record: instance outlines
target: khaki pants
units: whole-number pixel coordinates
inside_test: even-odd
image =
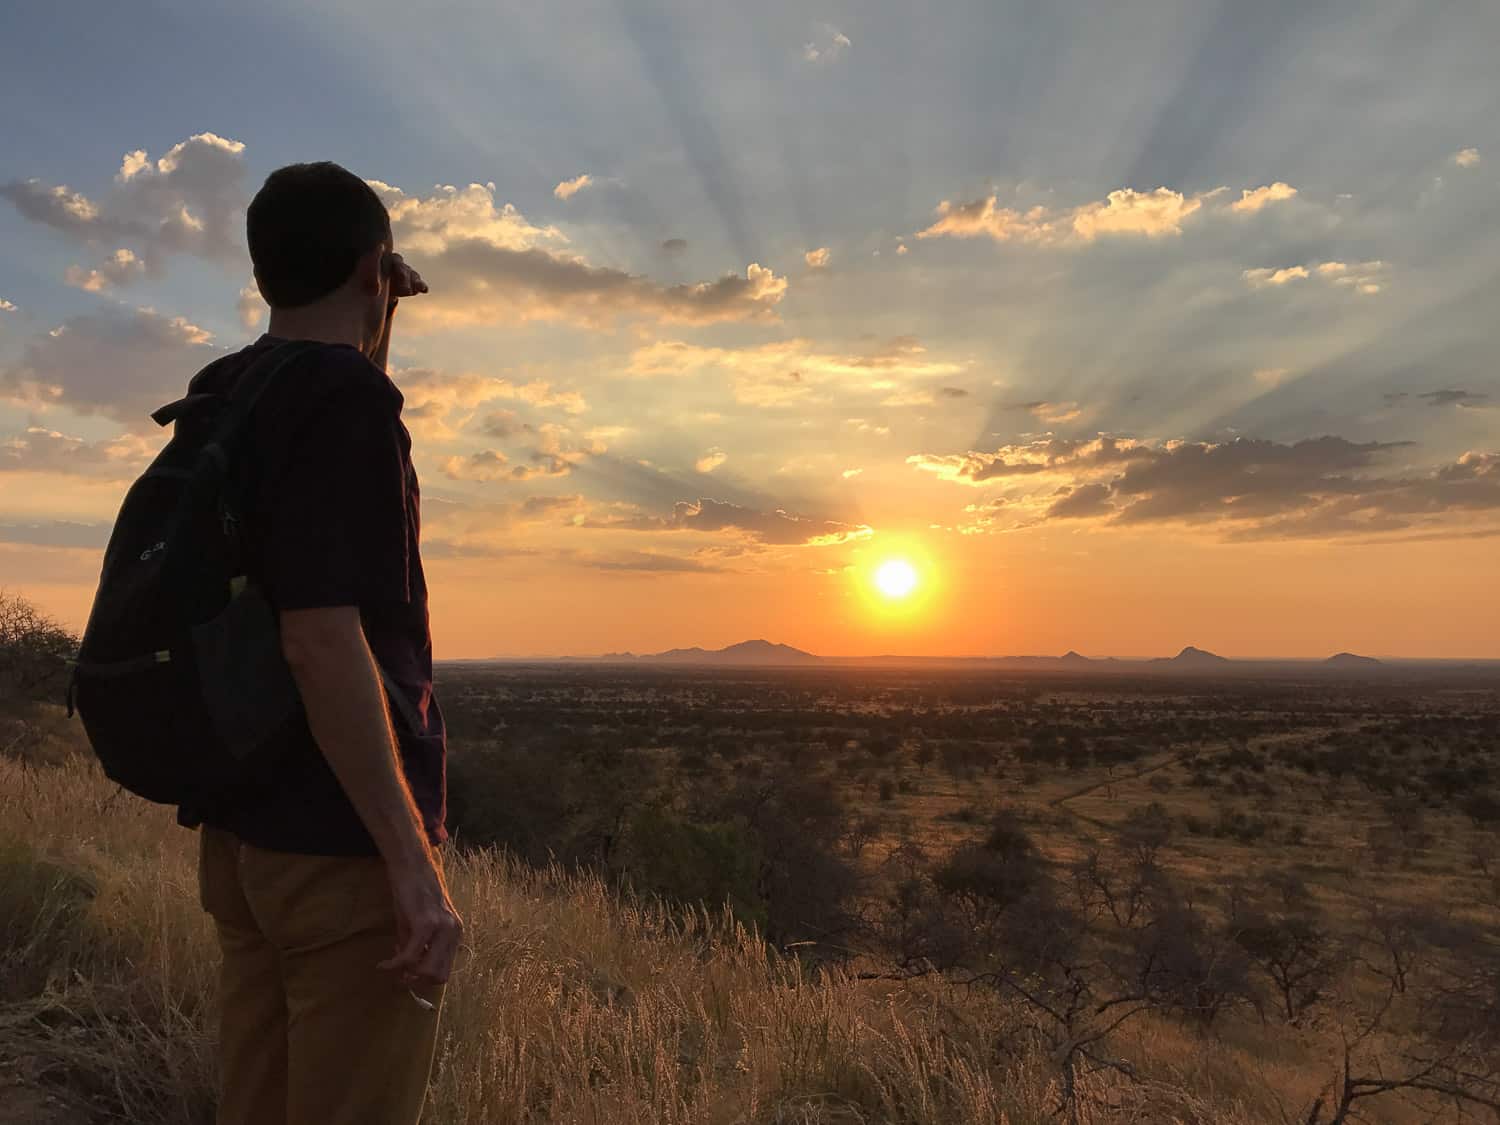
[[[394,975],[375,967],[395,951],[395,927],[391,893],[383,862],[377,858],[305,856],[255,849],[226,832],[205,827],[201,832],[200,885],[203,908],[214,918],[223,956],[220,996],[220,1093],[217,1125],[416,1125],[420,1117],[435,1046],[442,989],[417,989],[436,1009],[425,1010]]]

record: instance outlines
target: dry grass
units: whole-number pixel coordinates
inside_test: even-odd
[[[672,911],[616,894],[592,876],[526,869],[494,853],[450,857],[454,894],[469,924],[472,948],[450,991],[426,1121],[438,1125],[833,1123],[888,1122],[915,1125],[1034,1125],[1057,1120],[1058,1083],[1046,1057],[1001,1030],[1017,1022],[996,998],[933,980],[894,984],[804,969],[725,917]],[[24,1058],[30,1075],[86,1096],[105,1119],[193,1125],[211,1120],[214,939],[197,905],[192,836],[174,825],[170,813],[120,796],[89,762],[31,767],[0,757],[0,1059]],[[1213,1039],[1154,1016],[1132,1026],[1116,1047],[1137,1060],[1142,1079],[1132,1083],[1108,1072],[1085,1077],[1085,1122],[1243,1124],[1281,1121],[1275,1087],[1288,1105],[1302,1104],[1318,1087],[1320,1070],[1277,1036],[1248,1027],[1234,1041]]]

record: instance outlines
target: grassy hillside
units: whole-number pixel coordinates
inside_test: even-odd
[[[439,1124],[888,1122],[915,1125],[1024,1125],[1047,1122],[1279,1123],[1310,1120],[1308,1109],[1338,1076],[1345,1027],[1328,1018],[1290,1024],[1237,1009],[1207,1030],[1188,1019],[1145,1010],[1090,1047],[1065,1113],[1056,1041],[1040,1033],[1037,1012],[1008,991],[935,975],[895,980],[872,961],[814,970],[771,948],[728,916],[665,907],[621,893],[597,877],[523,866],[491,850],[449,856],[455,898],[468,924],[470,947],[450,991],[426,1121]],[[170,813],[120,794],[86,758],[68,754],[69,728],[54,726],[39,757],[0,757],[0,1087],[0,1118],[30,1123],[92,1119],[188,1125],[212,1120],[213,933],[197,905],[194,835],[175,826]],[[1413,1094],[1362,1103],[1366,1120],[1399,1123],[1436,1120],[1434,1105]],[[48,1090],[76,1105],[67,1116],[45,1117]]]

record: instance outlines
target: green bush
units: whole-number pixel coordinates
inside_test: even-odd
[[[626,868],[634,885],[640,890],[688,903],[700,903],[712,909],[728,903],[739,920],[762,927],[766,921],[766,908],[757,891],[756,875],[760,859],[754,842],[740,825],[729,823],[693,824],[660,807],[642,809],[629,825]]]

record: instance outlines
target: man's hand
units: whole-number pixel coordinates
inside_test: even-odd
[[[392,300],[427,293],[429,289],[426,283],[412,267],[406,263],[400,254],[392,252],[388,259],[389,263],[388,268],[391,286],[390,295]]]
[[[404,985],[438,985],[448,981],[461,942],[463,925],[449,898],[441,874],[433,863],[403,871],[390,870],[396,918],[398,947],[394,957],[378,964],[381,969],[397,972]]]

